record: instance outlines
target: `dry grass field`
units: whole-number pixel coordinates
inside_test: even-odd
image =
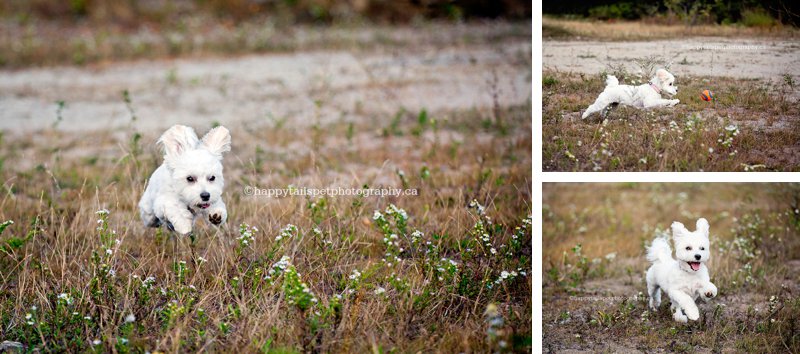
[[[620,106],[603,116],[596,114],[582,121],[580,115],[605,87],[605,75],[591,75],[544,72],[543,87],[543,170],[550,171],[796,171],[800,168],[800,112],[795,100],[790,95],[796,84],[790,75],[785,82],[779,83],[750,79],[693,77],[681,77],[677,97],[682,102],[674,108],[643,110]],[[708,87],[708,81],[713,81],[715,90],[721,97],[710,103],[701,100],[696,93]],[[648,82],[643,78],[623,72],[617,76],[627,78],[627,82]]]
[[[543,194],[543,311],[544,351],[549,352],[584,350],[599,352],[797,352],[800,348],[800,214],[800,186],[793,184],[744,184],[722,183],[702,184],[669,183],[665,184],[545,184]],[[719,295],[701,307],[701,320],[687,324],[675,323],[665,304],[656,313],[648,310],[644,274],[649,265],[644,257],[645,248],[656,236],[669,235],[669,226],[674,220],[692,226],[700,216],[709,220],[712,251],[709,266],[712,281],[719,288]]]
[[[799,31],[791,26],[746,27],[738,25],[672,25],[642,21],[588,21],[544,17],[543,22],[543,170],[551,171],[800,171],[800,111],[797,107],[800,100],[799,79],[800,49],[795,42]],[[665,68],[675,75],[680,103],[672,108],[641,110],[620,106],[582,120],[580,116],[605,88],[606,75],[615,75],[624,85],[640,85],[648,82],[658,68]],[[710,89],[716,97],[711,103],[701,100],[699,94]]]
[[[48,106],[51,113],[4,130],[0,147],[0,255],[0,340],[4,348],[29,352],[252,352],[275,353],[314,352],[529,352],[531,344],[531,113],[531,101],[511,105],[495,97],[493,106],[416,109],[386,99],[379,111],[366,102],[353,120],[350,111],[335,111],[336,97],[313,101],[316,120],[295,119],[297,112],[265,119],[261,106],[235,122],[185,121],[201,133],[220,123],[231,129],[234,150],[224,159],[228,221],[222,229],[198,224],[192,237],[177,237],[165,230],[146,229],[140,220],[136,206],[148,178],[163,159],[154,144],[169,119],[148,109],[180,104],[181,90],[201,90],[206,81],[154,80],[118,95],[122,88],[115,84],[46,90],[48,78],[79,74],[91,79],[98,67],[85,71],[32,71],[31,87],[2,89],[6,97],[18,99],[16,107]],[[415,188],[417,196],[382,197],[304,196],[273,198],[245,195],[244,188],[361,188]],[[198,102],[224,99],[228,108],[253,107],[257,96],[237,95],[236,76],[228,87],[203,90]],[[81,114],[81,107],[112,107],[122,118],[103,125],[106,114]],[[396,57],[413,62],[415,53],[405,46]],[[530,62],[513,68],[520,78],[530,74]],[[52,104],[51,95],[73,95],[66,103]],[[196,114],[210,118],[219,106]],[[316,97],[298,89],[287,95]],[[153,101],[145,107],[138,98],[146,95]],[[479,91],[491,101],[492,91]]]
[[[697,37],[728,37],[732,38],[751,37],[786,37],[795,38],[800,36],[800,31],[790,26],[748,27],[741,26],[701,24],[691,25],[681,25],[657,23],[650,23],[643,21],[610,21],[606,22],[598,21],[555,18],[544,16],[543,21],[543,37],[553,39],[582,39],[590,38],[600,40],[646,40]]]

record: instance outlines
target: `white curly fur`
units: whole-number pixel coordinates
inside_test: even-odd
[[[675,221],[671,226],[673,239],[676,249],[676,259],[672,258],[672,252],[667,238],[656,238],[647,250],[647,260],[653,264],[648,270],[646,276],[650,308],[654,310],[661,305],[661,291],[667,294],[671,302],[671,310],[676,321],[685,323],[689,320],[696,321],[699,317],[699,310],[695,302],[699,296],[707,301],[717,295],[717,288],[711,281],[706,263],[710,257],[709,232],[709,225],[706,219],[702,218],[697,221],[696,231],[691,232],[685,228],[683,224]]]
[[[606,87],[593,104],[588,107],[584,112],[582,116],[583,120],[593,113],[600,112],[610,105],[616,103],[630,106],[638,108],[649,108],[673,106],[681,102],[677,99],[664,99],[660,96],[662,91],[670,95],[676,95],[678,89],[675,85],[675,77],[670,73],[663,69],[659,69],[649,83],[637,86],[621,85],[616,77],[611,75],[607,75]]]
[[[171,229],[183,235],[190,233],[197,217],[202,217],[218,226],[227,220],[227,211],[221,196],[224,185],[222,158],[223,153],[230,151],[231,139],[228,129],[221,126],[212,129],[200,140],[192,128],[180,125],[175,125],[164,133],[157,142],[164,149],[164,162],[152,175],[139,203],[140,215],[146,226],[155,227],[165,224]]]

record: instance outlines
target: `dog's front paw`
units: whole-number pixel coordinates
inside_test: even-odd
[[[718,292],[718,291],[715,285],[713,284],[709,284],[709,286],[705,289],[705,293],[704,294],[706,298],[706,299],[710,299],[716,297]]]
[[[699,309],[695,308],[686,308],[685,310],[686,316],[689,319],[693,321],[695,321],[699,319]]]
[[[209,222],[215,225],[220,225],[223,221],[223,217],[221,213],[211,213],[213,214],[209,214]]]
[[[176,221],[168,223],[168,227],[171,225],[170,229],[182,235],[186,235],[190,233],[192,230],[192,223],[188,221],[184,220],[176,220]]]
[[[674,106],[680,103],[680,100],[678,99],[674,99],[672,100],[671,101],[671,106]]]
[[[209,212],[208,216],[208,220],[212,225],[218,226],[226,222],[227,218],[227,214],[225,208],[213,208]]]

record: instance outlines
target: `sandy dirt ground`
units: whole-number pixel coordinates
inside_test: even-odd
[[[648,352],[642,345],[644,334],[623,341],[613,340],[613,335],[606,333],[597,333],[595,328],[585,324],[597,316],[597,311],[614,312],[624,302],[635,304],[631,315],[638,319],[643,316],[650,316],[657,326],[662,324],[675,326],[667,309],[669,301],[665,298],[657,314],[647,308],[646,284],[642,272],[629,275],[623,275],[588,281],[580,289],[578,293],[573,295],[558,293],[547,298],[543,316],[543,324],[546,335],[544,339],[544,351],[554,353],[587,353],[596,352],[641,353]],[[724,308],[723,317],[725,321],[734,321],[751,306],[757,316],[765,316],[769,315],[768,304],[770,295],[753,292],[723,294],[709,302],[697,301],[698,306],[703,313],[703,321],[710,321],[716,305]],[[797,293],[800,288],[794,275],[800,268],[800,260],[787,261],[787,268],[791,270],[782,279],[782,285],[787,293]],[[648,262],[642,257],[618,259],[618,263],[637,270],[643,268]],[[721,352],[736,352],[742,350],[730,342],[726,342],[719,345]],[[700,352],[715,352],[702,345],[694,349]],[[572,314],[570,319],[560,318],[565,310]],[[667,351],[672,345],[665,343],[661,347]]]
[[[202,125],[218,122],[229,124],[284,121],[289,126],[304,127],[338,121],[342,118],[359,122],[380,117],[388,119],[400,109],[415,111],[426,109],[430,111],[472,109],[487,110],[495,104],[506,106],[528,103],[531,95],[530,72],[531,42],[521,36],[494,41],[486,39],[492,32],[478,26],[474,33],[460,34],[480,38],[473,45],[460,41],[451,45],[440,43],[423,45],[372,47],[365,49],[332,51],[312,50],[279,54],[254,55],[229,58],[205,58],[109,63],[81,68],[69,67],[41,68],[0,72],[0,129],[20,132],[33,131],[52,126],[57,119],[58,101],[66,102],[57,128],[70,131],[88,129],[111,129],[133,124],[140,130],[158,130],[180,122]],[[136,119],[134,123],[121,93],[129,90]],[[407,33],[409,29],[403,29],[404,35],[422,36],[426,33]]]
[[[649,57],[655,57],[672,62],[671,69],[678,79],[685,75],[700,76],[724,76],[728,77],[779,80],[785,73],[796,77],[800,76],[800,45],[796,41],[775,39],[740,39],[694,38],[690,40],[681,39],[621,42],[575,41],[545,41],[543,47],[543,69],[592,74],[600,73],[611,65],[624,64],[627,69],[635,73],[638,67],[633,60]]]

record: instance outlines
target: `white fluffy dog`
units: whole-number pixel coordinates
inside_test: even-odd
[[[665,292],[670,299],[675,321],[686,323],[689,319],[694,321],[699,318],[699,311],[695,302],[698,297],[702,297],[706,302],[717,295],[717,288],[710,280],[708,269],[705,264],[710,259],[709,234],[709,225],[706,219],[700,218],[696,225],[696,231],[691,232],[685,228],[683,224],[675,221],[671,226],[673,239],[676,249],[675,255],[677,259],[672,259],[672,251],[667,240],[663,238],[656,238],[647,251],[647,259],[653,264],[648,270],[646,276],[650,308],[655,310],[661,303],[661,291]]]
[[[593,104],[588,107],[582,115],[583,120],[593,113],[601,111],[610,105],[615,104],[621,104],[639,108],[649,108],[673,106],[681,102],[677,99],[663,99],[661,96],[662,91],[670,95],[677,95],[677,86],[675,86],[675,77],[670,73],[663,69],[659,69],[649,83],[637,86],[621,85],[616,77],[611,75],[607,75],[606,87]]]
[[[202,216],[215,225],[220,225],[227,220],[227,211],[221,196],[224,184],[222,160],[222,154],[230,151],[231,139],[229,131],[221,126],[211,129],[200,141],[192,128],[180,125],[175,125],[166,131],[158,141],[164,151],[164,163],[154,171],[139,203],[140,215],[146,226],[157,227],[163,224],[182,235],[191,233],[195,218]]]

